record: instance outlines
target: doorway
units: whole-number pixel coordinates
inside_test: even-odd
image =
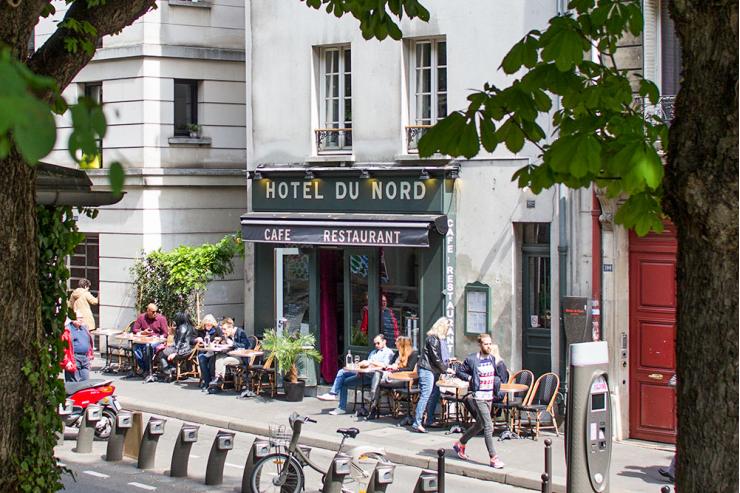
[[[522,337],[522,357],[523,367],[532,371],[536,377],[551,370],[551,272],[550,249],[550,223],[525,223],[523,227],[522,258],[522,322],[523,326]]]

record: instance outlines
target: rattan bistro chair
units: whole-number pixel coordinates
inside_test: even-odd
[[[198,348],[200,347],[200,343],[196,343],[190,353],[184,358],[176,360],[176,381],[178,381],[192,377],[195,378],[200,379],[200,370],[198,360]]]
[[[255,364],[250,367],[252,384],[251,386],[255,393],[260,394],[263,386],[266,382],[270,391],[270,396],[274,398],[277,391],[276,372],[274,354],[270,353],[265,360],[263,364]]]
[[[121,338],[121,336],[127,336],[132,330],[135,320],[127,324],[120,334],[110,337],[106,348],[109,364],[104,370],[108,371],[122,372],[124,369],[128,370],[132,359],[132,345],[130,340]],[[114,356],[116,359],[116,363],[113,363]]]
[[[525,403],[527,403],[533,387],[534,377],[533,373],[529,370],[523,369],[511,375],[508,381],[509,384],[522,384],[527,386],[527,391],[517,392],[512,395],[507,393],[503,401],[493,403],[493,408],[509,412],[509,429],[512,429],[515,414],[519,412],[519,408]]]
[[[559,377],[554,373],[550,372],[542,375],[537,379],[530,391],[528,401],[523,405],[519,407],[520,415],[518,421],[517,432],[520,428],[525,413],[527,418],[527,426],[532,431],[532,420],[534,417],[535,425],[533,435],[534,440],[538,437],[541,429],[548,428],[554,429],[557,436],[559,436],[557,420],[553,411],[554,404],[559,388]],[[543,424],[543,419],[548,414],[551,422]]]

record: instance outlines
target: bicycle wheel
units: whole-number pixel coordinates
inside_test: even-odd
[[[302,469],[296,460],[283,453],[275,453],[264,457],[257,462],[251,474],[251,485],[253,493],[299,493],[303,488],[304,478]],[[286,468],[285,474],[282,474]]]

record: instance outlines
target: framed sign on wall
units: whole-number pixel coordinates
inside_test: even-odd
[[[489,309],[490,287],[486,284],[478,282],[470,283],[465,286],[465,335],[476,335],[485,333],[489,333]]]

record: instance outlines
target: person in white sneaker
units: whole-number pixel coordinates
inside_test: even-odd
[[[467,442],[483,429],[485,443],[489,454],[490,466],[497,469],[503,468],[504,464],[496,453],[493,443],[493,424],[491,418],[492,402],[503,398],[504,394],[500,390],[500,385],[502,380],[495,356],[491,355],[493,343],[490,334],[482,334],[478,336],[479,352],[469,354],[456,373],[457,377],[469,382],[470,399],[475,421],[465,432],[458,442],[453,443],[453,448],[459,458],[465,460],[469,459],[465,452]]]
[[[372,379],[372,374],[359,374],[350,370],[340,369],[336,377],[331,390],[327,393],[317,396],[317,398],[323,401],[335,401],[338,394],[339,400],[337,408],[329,413],[333,415],[346,414],[348,388],[362,382],[364,378]],[[359,363],[360,368],[366,368],[370,367],[375,368],[379,371],[388,366],[394,354],[392,350],[386,346],[386,340],[383,334],[378,334],[373,340],[375,349],[370,352],[367,359]]]

